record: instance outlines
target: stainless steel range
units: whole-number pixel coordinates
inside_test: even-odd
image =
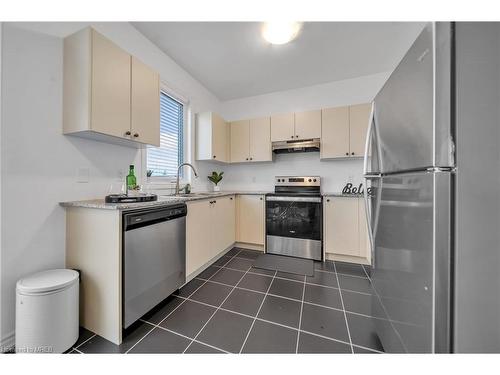
[[[266,252],[269,253],[318,260],[322,260],[322,204],[320,176],[276,176],[275,181],[275,192],[266,195]]]

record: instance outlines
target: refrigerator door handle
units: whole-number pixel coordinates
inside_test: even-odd
[[[365,151],[364,156],[363,171],[363,175],[366,175],[368,172],[368,156],[371,139],[372,129],[374,122],[374,108],[375,104],[376,103],[372,102],[371,110],[369,118],[369,123],[367,129],[367,133],[365,141]]]
[[[377,228],[380,203],[382,189],[381,185],[377,190],[377,195],[375,201],[375,206],[373,210],[369,203],[368,188],[368,180],[379,179],[380,181],[380,186],[382,183],[382,179],[380,175],[368,175],[364,177],[365,183],[365,187],[363,197],[364,197],[365,209],[366,215],[365,215],[367,224],[369,240],[371,257],[371,266],[375,268],[375,235]],[[372,228],[372,217],[374,217],[373,223],[374,223]]]
[[[375,102],[372,102],[371,110],[369,118],[369,123],[367,129],[367,133],[365,143],[365,149],[363,167],[363,175],[377,175],[383,170],[382,167],[381,153],[380,144],[377,133],[376,128],[376,113]],[[378,169],[378,171],[374,171],[368,170],[368,163],[370,155],[369,156],[370,150],[372,154],[376,154]],[[370,148],[372,137],[375,137],[375,144],[376,150],[371,150]]]

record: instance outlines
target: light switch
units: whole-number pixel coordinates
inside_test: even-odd
[[[90,171],[89,173],[89,168],[78,168],[77,173],[77,183],[88,183],[89,181],[89,177]]]

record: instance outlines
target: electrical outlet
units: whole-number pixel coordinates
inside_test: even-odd
[[[77,183],[88,183],[89,181],[89,177],[90,173],[89,168],[83,167],[77,169]]]

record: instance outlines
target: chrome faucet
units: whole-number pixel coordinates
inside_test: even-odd
[[[198,176],[197,172],[193,165],[189,163],[183,163],[178,166],[178,167],[176,183],[175,194],[176,196],[180,194],[179,177],[181,167],[188,165],[193,171],[196,179]]]

